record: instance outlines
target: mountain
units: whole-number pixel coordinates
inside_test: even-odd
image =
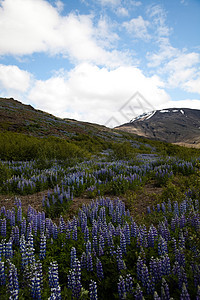
[[[188,146],[193,146],[197,147],[200,146],[200,110],[195,109],[181,108],[168,108],[170,109],[157,110],[141,115],[135,118],[128,123],[122,125],[115,128],[116,129],[149,138],[163,141],[176,144]]]

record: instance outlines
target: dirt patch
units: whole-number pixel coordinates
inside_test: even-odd
[[[149,183],[137,191],[128,193],[126,199],[124,200],[128,209],[130,210],[131,216],[139,221],[143,216],[143,215],[147,213],[147,206],[151,206],[158,202],[159,197],[162,193],[163,189],[162,187],[156,187],[153,183]]]
[[[15,197],[19,198],[21,200],[22,206],[23,211],[27,212],[28,206],[30,205],[37,210],[40,211],[42,210],[42,200],[44,195],[47,195],[47,191],[42,191],[44,192],[39,192],[31,195],[19,196],[4,195],[0,195],[0,207],[5,206],[6,209],[10,209],[16,205],[14,205],[15,199]]]

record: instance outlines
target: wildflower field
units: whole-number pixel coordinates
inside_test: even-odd
[[[191,299],[200,300],[200,217],[199,213],[200,181],[199,160],[192,158],[185,160],[167,156],[163,157],[155,154],[138,155],[132,160],[111,160],[97,157],[68,166],[58,160],[50,160],[42,167],[37,160],[21,161],[1,161],[1,169],[5,177],[1,182],[1,195],[15,195],[13,208],[6,200],[0,211],[0,299],[106,299],[160,299],[164,300],[175,299]],[[41,209],[37,210],[32,206],[23,206],[20,197],[40,192],[45,192],[41,198]],[[149,183],[161,193],[151,194],[150,201],[145,200],[144,188]],[[82,200],[82,206],[71,215],[68,213],[77,197]],[[144,210],[137,209],[138,197],[145,207]],[[92,199],[86,203],[83,199]]]

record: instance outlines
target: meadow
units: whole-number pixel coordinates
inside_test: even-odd
[[[71,144],[61,141],[53,149],[50,144],[55,142],[55,138],[42,142],[35,138],[19,136],[15,140],[21,139],[25,145],[21,153],[17,142],[4,149],[0,147],[1,157],[0,168],[1,172],[0,187],[1,198],[15,197],[13,205],[7,201],[3,201],[0,213],[0,299],[142,299],[195,299],[200,300],[200,218],[199,214],[200,162],[198,156],[191,150],[162,143],[149,141],[149,144],[135,141],[136,147],[132,145],[133,141],[118,143],[86,141],[80,137]],[[40,210],[20,200],[39,193],[42,194]],[[80,206],[73,208],[78,198]],[[47,157],[48,147],[52,156]],[[36,151],[41,148],[43,155]]]

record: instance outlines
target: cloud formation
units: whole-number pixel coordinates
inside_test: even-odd
[[[26,71],[19,69],[17,66],[13,65],[5,66],[7,65],[0,65],[0,87],[6,90],[10,90],[20,92],[26,92],[28,89],[30,85],[31,78],[31,74],[30,74]]]
[[[62,54],[64,57],[68,58],[74,63],[79,63],[85,61],[94,63],[100,65],[106,65],[110,67],[115,67],[124,64],[130,63],[130,58],[126,53],[113,49],[106,50],[106,46],[113,46],[109,45],[108,30],[103,31],[101,26],[94,27],[92,15],[82,15],[72,12],[65,16],[61,16],[59,12],[62,7],[62,3],[58,0],[56,8],[50,5],[47,1],[41,0],[10,0],[5,0],[1,2],[0,11],[0,18],[1,22],[0,31],[1,40],[0,49],[0,55],[14,55],[18,56],[29,55],[36,52],[44,52],[50,55]],[[117,35],[110,32],[109,36],[117,37]],[[107,45],[103,44],[106,39]]]
[[[148,32],[148,26],[150,25],[149,21],[145,20],[144,20],[142,16],[138,16],[137,18],[134,18],[127,22],[125,22],[121,25],[126,28],[126,29],[129,33],[133,34],[133,38],[140,38],[144,40],[149,40],[150,38],[150,36]]]

